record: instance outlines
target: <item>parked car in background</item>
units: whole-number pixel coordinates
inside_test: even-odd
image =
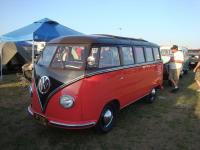
[[[199,59],[199,55],[193,55],[189,56],[189,65],[190,69],[196,68],[195,67],[197,64]]]
[[[189,70],[189,59],[188,52],[188,48],[181,46],[179,46],[178,50],[183,52],[184,57],[183,68],[182,70],[184,71],[181,73],[186,74],[187,74],[187,73]]]
[[[76,129],[94,127],[99,131],[104,133],[110,131],[115,124],[119,110],[136,101],[144,97],[151,103],[155,100],[157,89],[162,87],[163,79],[163,64],[160,57],[159,46],[144,40],[107,35],[93,35],[89,36],[78,36],[64,37],[50,41],[44,50],[34,68],[34,76],[30,90],[32,97],[31,105],[28,108],[29,113],[36,119],[47,125],[63,128]]]
[[[166,80],[168,80],[169,65],[170,57],[172,54],[171,50],[171,46],[161,46],[160,48],[161,58],[163,62],[164,66],[164,70],[163,68],[164,73],[163,73],[165,81]],[[183,52],[184,57],[183,68],[182,66],[181,77],[183,74],[187,74],[187,73],[189,69],[189,63],[188,50],[187,48],[182,46],[178,46],[178,50]]]
[[[189,49],[188,51],[189,61],[189,65],[190,69],[196,68],[194,67],[197,65],[198,61],[200,58],[200,49]]]
[[[166,80],[168,79],[169,65],[170,58],[171,52],[170,48],[172,47],[169,46],[161,46],[160,49],[161,59],[163,62],[163,79]]]

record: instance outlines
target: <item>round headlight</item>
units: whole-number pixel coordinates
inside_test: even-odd
[[[60,97],[60,104],[65,108],[71,108],[73,106],[74,102],[74,98],[72,96],[66,95],[64,95]]]

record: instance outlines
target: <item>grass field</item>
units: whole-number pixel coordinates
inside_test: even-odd
[[[81,130],[68,130],[46,127],[39,124],[28,115],[27,108],[30,102],[30,98],[27,91],[26,84],[20,80],[16,75],[9,75],[5,76],[3,81],[0,82],[0,150],[40,150],[49,149],[60,150],[64,149],[69,150],[75,150],[77,149],[86,150],[90,149],[95,150],[107,149],[112,150],[124,150],[128,149],[139,150],[200,150],[200,93],[195,92],[196,86],[194,82],[194,76],[192,72],[190,72],[182,78],[180,84],[181,88],[179,93],[175,94],[170,93],[170,87],[165,86],[163,90],[158,93],[157,101],[152,104],[147,104],[142,101],[139,101],[122,110],[119,115],[117,125],[110,133],[101,135],[96,133],[93,129]]]

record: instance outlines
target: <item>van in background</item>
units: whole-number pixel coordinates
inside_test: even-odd
[[[172,55],[171,48],[173,46],[160,46],[161,59],[162,59],[164,67],[163,69],[164,73],[163,73],[165,81],[166,80],[168,80],[169,66],[170,56]],[[178,50],[183,52],[184,57],[183,68],[182,66],[181,77],[183,74],[187,74],[187,73],[189,69],[189,61],[188,52],[188,48],[182,46],[178,46]]]

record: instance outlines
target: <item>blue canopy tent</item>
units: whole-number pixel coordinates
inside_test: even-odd
[[[51,20],[47,18],[44,18],[44,19],[37,21],[29,25],[14,31],[0,36],[0,42],[3,41],[10,41],[14,42],[21,41],[33,41],[32,48],[32,64],[34,60],[34,41],[40,41],[47,42],[55,38],[62,36],[81,35],[83,35],[84,34],[79,32],[64,26],[55,21]],[[1,80],[2,78],[2,48],[1,50]]]

